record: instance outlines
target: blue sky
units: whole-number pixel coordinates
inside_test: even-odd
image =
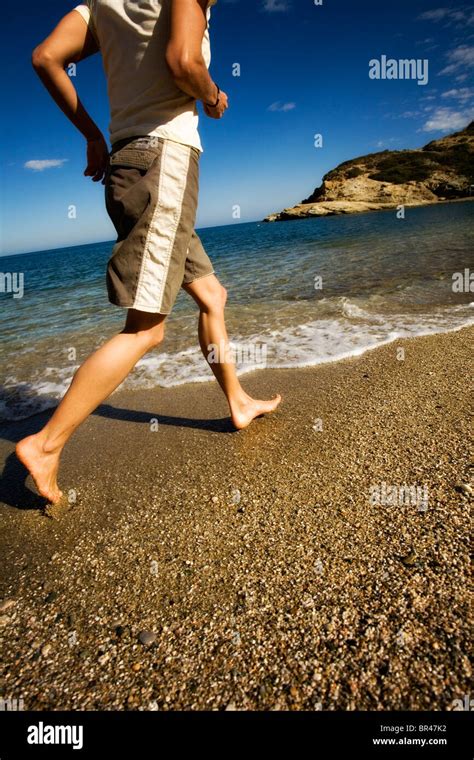
[[[324,0],[317,6],[313,0],[219,0],[213,11],[211,30],[213,77],[229,95],[230,109],[220,123],[201,117],[201,133],[205,150],[201,163],[201,189],[198,228],[234,223],[233,208],[240,205],[242,222],[251,221],[301,201],[320,183],[323,174],[344,160],[378,150],[413,148],[463,127],[474,118],[474,5],[422,0]],[[0,152],[2,176],[1,248],[3,255],[113,239],[113,229],[103,206],[103,188],[83,177],[85,154],[84,141],[55,106],[33,72],[30,62],[31,50],[76,3],[59,0],[23,0],[19,14],[11,3],[2,11],[4,24],[2,101],[5,107]],[[105,82],[99,55],[80,64],[75,81],[81,99],[105,133],[109,124]],[[370,80],[369,61],[384,55],[393,59],[410,58],[429,60],[429,81],[425,87],[412,80]],[[61,165],[38,170],[34,161],[52,161]],[[314,134],[323,134],[323,148],[314,147]],[[68,219],[68,205],[77,207],[77,219]],[[234,63],[240,64],[240,77],[232,76]]]

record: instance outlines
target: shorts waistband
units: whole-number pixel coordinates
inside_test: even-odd
[[[124,148],[132,142],[137,142],[136,148],[143,151],[151,148],[155,148],[168,141],[169,138],[153,135],[136,135],[134,136],[127,137],[112,143],[111,154],[113,154]],[[190,148],[199,159],[201,151],[194,146],[186,145],[181,143],[177,143],[183,146],[183,148]]]
[[[130,143],[137,140],[145,140],[156,143],[157,140],[162,139],[155,136],[145,135],[136,135],[130,137],[124,138],[113,143],[112,146],[111,152],[114,153],[123,148]]]

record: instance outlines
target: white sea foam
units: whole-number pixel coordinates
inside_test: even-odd
[[[455,331],[474,324],[473,304],[439,308],[431,313],[384,314],[370,311],[344,297],[323,305],[324,317],[303,322],[279,329],[272,326],[264,327],[259,333],[232,336],[232,340],[240,344],[266,344],[266,368],[308,367],[356,356],[397,339]],[[190,345],[176,352],[152,352],[142,359],[122,387],[130,389],[177,386],[182,384],[206,382],[212,379],[212,375],[198,347]],[[3,386],[6,398],[0,398],[0,419],[21,419],[54,406],[69,386],[75,367],[50,367],[33,375],[28,383],[18,382],[15,377],[9,377]],[[257,368],[251,362],[237,367],[240,376]]]

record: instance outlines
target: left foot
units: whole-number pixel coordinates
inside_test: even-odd
[[[62,493],[57,484],[57,477],[59,462],[59,452],[45,452],[43,446],[40,434],[35,434],[21,440],[16,447],[16,454],[18,458],[28,470],[32,477],[40,495],[47,499],[52,504],[57,504],[61,499]]]
[[[267,401],[252,399],[250,396],[240,402],[231,404],[231,417],[233,425],[239,430],[246,428],[255,418],[274,411],[281,402],[281,396],[278,394],[275,398]]]

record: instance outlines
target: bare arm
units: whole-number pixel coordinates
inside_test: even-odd
[[[66,116],[87,140],[88,165],[84,173],[95,181],[102,179],[107,165],[108,155],[107,145],[100,130],[81,103],[71,79],[64,69],[70,63],[75,63],[98,52],[98,47],[83,18],[77,11],[70,11],[58,24],[51,34],[33,51],[32,58],[33,67],[48,91]]]
[[[202,55],[202,43],[207,24],[206,11],[209,0],[171,0],[171,32],[166,55],[167,63],[178,87],[192,97],[201,100],[206,104],[215,103],[218,93],[218,88],[210,76]],[[206,107],[206,113],[215,118],[221,118],[228,105],[226,93],[220,92],[219,103],[215,108]]]

